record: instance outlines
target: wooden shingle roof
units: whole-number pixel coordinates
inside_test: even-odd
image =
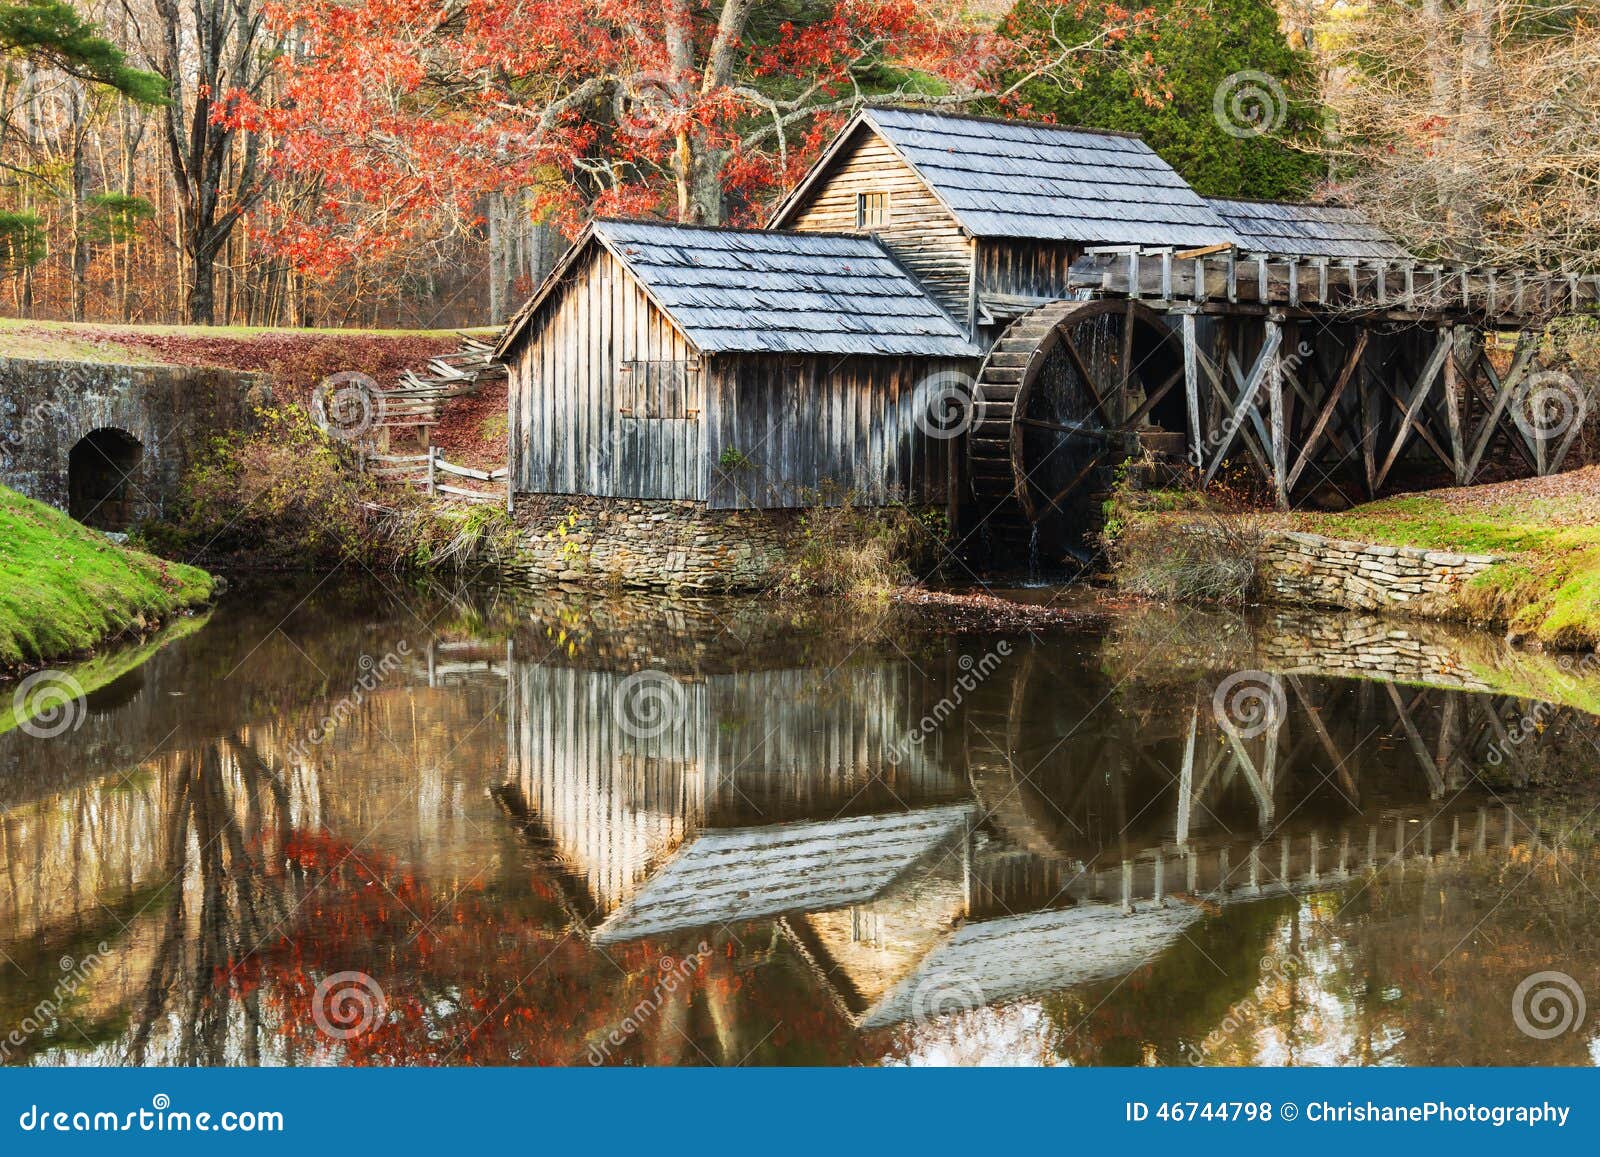
[[[738,352],[849,355],[975,356],[976,351],[957,324],[877,241],[868,237],[744,230],[604,219],[594,221],[573,246],[573,258],[591,241],[605,246],[633,274],[653,301],[703,354]],[[564,261],[506,328],[496,351],[502,358],[570,265]]]
[[[1240,250],[1300,257],[1409,259],[1411,254],[1356,209],[1332,205],[1211,198],[1210,204],[1238,237]]]
[[[841,354],[912,354],[926,356],[970,356],[974,352],[960,328],[876,240],[865,237],[702,228],[638,222],[600,221],[595,232],[632,271],[660,306],[703,352],[779,352]]]
[[[1199,246],[1232,242],[1231,233],[1209,204],[1139,137],[1031,122],[948,115],[901,108],[868,108],[861,115],[923,178],[971,235],[1112,244]]]
[[[912,865],[965,832],[975,813],[969,804],[916,809],[905,813],[703,831],[684,847],[594,931],[595,942],[603,944],[794,913],[827,910],[870,901]]]
[[[1148,907],[1130,915],[1110,904],[1091,904],[1064,910],[1036,912],[965,924],[946,936],[919,964],[915,970],[859,1018],[862,1028],[879,1028],[935,1013],[956,1011],[961,1005],[991,1004],[1125,976],[1166,950],[1201,913],[1194,906]]]

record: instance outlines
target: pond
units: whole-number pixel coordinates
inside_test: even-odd
[[[1583,664],[1517,654],[1484,637],[1367,619],[1129,609],[1091,625],[1034,632],[944,631],[904,610],[843,612],[838,606],[428,593],[326,584],[315,589],[240,591],[124,674],[102,660],[83,700],[0,733],[0,1023],[10,1064],[751,1064],[1592,1064],[1600,1050],[1584,997],[1600,997],[1594,862],[1597,677]]]

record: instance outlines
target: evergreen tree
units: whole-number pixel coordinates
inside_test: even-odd
[[[1311,56],[1290,46],[1270,0],[1153,0],[1149,17],[1125,38],[1100,42],[1072,57],[1069,64],[1026,83],[1019,96],[1037,114],[1049,114],[1062,123],[1137,133],[1200,192],[1213,196],[1295,199],[1306,196],[1322,171],[1319,156],[1321,110]],[[1021,0],[1008,17],[1014,34],[1048,35],[1061,44],[1093,43],[1095,27],[1077,15],[1084,8],[1057,0]]]
[[[66,0],[0,1],[0,57],[19,56],[40,65],[55,68],[87,81],[106,85],[143,104],[162,104],[166,98],[166,82],[158,75],[129,67],[123,54],[114,44],[97,34],[93,25],[82,18]]]

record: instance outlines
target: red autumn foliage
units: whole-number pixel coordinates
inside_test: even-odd
[[[692,1032],[695,1006],[711,1001],[761,1026],[749,1039],[835,1063],[858,1058],[847,1026],[825,1002],[791,985],[749,982],[757,968],[768,968],[753,934],[741,941],[722,934],[692,968],[681,967],[704,941],[698,936],[592,949],[565,924],[554,885],[535,874],[526,891],[541,904],[491,891],[477,881],[436,891],[390,858],[327,835],[301,832],[284,840],[285,869],[305,882],[294,925],[243,960],[230,960],[212,973],[212,987],[219,1000],[255,999],[290,1057],[326,1056],[349,1065],[586,1064],[600,1054],[606,1063],[639,1063],[668,1050],[684,1063],[696,1063],[696,1050],[671,1023],[660,987],[669,973],[685,998]],[[318,983],[347,970],[366,973],[382,988],[385,1014],[348,1039],[335,1042],[318,1026]],[[596,1051],[615,1031],[622,1042]],[[344,1027],[326,1003],[321,1015]]]
[[[297,48],[281,55],[271,96],[230,91],[219,104],[218,118],[275,140],[274,171],[307,191],[292,210],[275,205],[256,226],[303,270],[327,275],[357,258],[391,252],[409,238],[437,237],[442,223],[476,229],[489,193],[520,199],[524,210],[570,227],[587,212],[664,213],[684,219],[756,219],[772,194],[799,175],[867,91],[913,96],[937,86],[954,95],[984,93],[1016,47],[966,18],[963,6],[946,0],[846,0],[797,8],[784,22],[760,6],[723,0],[476,0],[447,8],[421,0],[285,0],[267,7],[267,20]]]

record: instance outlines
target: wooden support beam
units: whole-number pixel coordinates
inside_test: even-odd
[[[1583,426],[1594,396],[1593,388],[1585,388],[1578,385],[1575,380],[1569,378],[1575,388],[1584,390],[1575,400],[1576,410],[1565,434],[1550,463],[1549,472],[1553,474],[1561,471],[1564,462]]]
[[[1197,468],[1203,466],[1204,446],[1204,434],[1201,423],[1198,374],[1197,319],[1193,311],[1182,315],[1181,324],[1184,364],[1184,375],[1191,450],[1190,460]],[[1204,261],[1197,258],[1197,264]]]
[[[1357,365],[1357,394],[1361,427],[1361,440],[1364,474],[1369,500],[1376,497],[1376,443],[1378,433],[1376,407],[1370,382],[1363,366]]]
[[[1282,359],[1274,354],[1267,366],[1268,397],[1271,431],[1271,445],[1272,479],[1277,505],[1280,510],[1288,510],[1287,471],[1287,451],[1284,391],[1283,387],[1284,369]],[[1282,344],[1281,323],[1270,317],[1267,322],[1268,344],[1278,347]]]
[[[1270,476],[1270,429],[1259,404],[1251,407],[1246,413],[1248,424],[1244,430],[1245,437],[1253,435],[1261,452],[1260,460],[1264,474]],[[1228,362],[1228,370],[1236,386],[1242,386],[1246,376],[1236,357],[1230,351]]]
[[[1361,326],[1354,344],[1347,355],[1338,377],[1315,421],[1295,464],[1289,473],[1285,483],[1286,490],[1292,490],[1304,469],[1310,462],[1350,383],[1354,378],[1364,356],[1370,336],[1369,329]]]
[[[1376,486],[1380,489],[1408,439],[1422,406],[1438,377],[1444,361],[1449,356],[1453,341],[1453,334],[1447,329],[1442,331],[1432,354],[1416,384],[1402,420],[1401,426],[1377,474]]]
[[[1434,756],[1429,750],[1411,716],[1411,705],[1406,704],[1392,683],[1384,683],[1385,687],[1398,715],[1410,747],[1417,758],[1428,781],[1431,799],[1443,796],[1444,784],[1435,763]]]
[[[1242,387],[1231,412],[1224,424],[1224,436],[1216,451],[1214,459],[1206,471],[1202,485],[1209,485],[1215,476],[1241,426],[1252,414],[1256,395],[1271,363],[1276,361],[1281,335],[1281,327],[1273,323],[1267,329],[1263,345],[1249,374],[1241,383]],[[1230,364],[1238,378],[1237,362],[1230,356]],[[1270,463],[1263,463],[1271,473]],[[1258,422],[1259,415],[1253,415]]]
[[[1489,444],[1503,420],[1508,404],[1531,363],[1535,351],[1532,343],[1523,339],[1519,346],[1505,380],[1499,382],[1493,367],[1489,362],[1486,348],[1480,348],[1477,361],[1491,384],[1491,393],[1486,414],[1473,442],[1464,473],[1463,485],[1471,485]],[[1512,440],[1520,448],[1521,432],[1513,424]],[[1468,380],[1475,383],[1476,375],[1471,375]]]
[[[1451,347],[1443,367],[1444,378],[1443,387],[1448,429],[1456,483],[1459,487],[1466,484],[1466,458],[1459,400],[1455,335],[1453,329],[1450,333]],[[1446,333],[1446,327],[1441,327],[1441,334]]]

